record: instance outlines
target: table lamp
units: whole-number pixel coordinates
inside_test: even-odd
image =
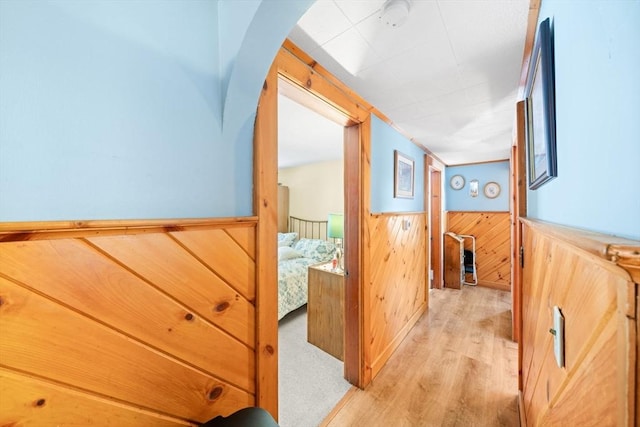
[[[336,270],[341,271],[343,270],[342,259],[343,254],[342,249],[342,241],[344,234],[344,218],[343,214],[338,214],[334,213],[328,215],[328,222],[327,237],[335,239],[336,247],[336,251],[337,265]]]

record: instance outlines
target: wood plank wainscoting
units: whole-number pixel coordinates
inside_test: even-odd
[[[16,230],[16,224],[3,224],[0,236],[0,425],[71,424],[75,425],[110,424],[121,426],[183,426],[205,421],[220,414],[227,415],[240,408],[256,404],[256,233],[257,217],[222,220],[194,220],[135,222],[39,223]]]
[[[640,242],[553,225],[539,221],[521,220],[523,224],[524,262],[522,288],[522,337],[519,356],[521,367],[521,417],[523,426],[637,426],[638,384],[637,334],[638,328],[638,314],[637,301],[640,278]],[[554,355],[553,335],[549,332],[553,325],[553,306],[559,306],[565,320],[564,338],[565,352],[565,367],[558,367]]]
[[[511,237],[509,212],[475,212],[451,211],[446,214],[447,225],[446,230],[458,234],[473,235],[476,239],[476,261],[478,280],[478,285],[509,291],[511,284],[510,274],[511,276],[510,245]]]
[[[369,274],[364,291],[364,312],[369,321],[364,323],[370,326],[365,333],[365,365],[370,377],[374,378],[427,307],[427,241],[426,213],[398,214],[386,214],[371,214],[368,222],[368,243]]]

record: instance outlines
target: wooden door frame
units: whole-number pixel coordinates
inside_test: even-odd
[[[433,161],[429,156],[428,176],[429,174],[429,213],[430,235],[430,264],[434,274],[431,284],[434,289],[441,289],[443,286],[443,273],[442,250],[442,187],[442,170],[434,166]],[[434,197],[437,197],[439,201],[439,209],[433,209],[432,202]],[[437,174],[440,176],[439,185],[434,185],[432,174]],[[434,225],[434,215],[436,220]]]
[[[525,101],[519,101],[516,105],[516,141],[512,147],[511,162],[511,210],[512,258],[511,262],[512,266],[511,272],[512,294],[512,339],[517,342],[521,340],[522,330],[521,312],[522,280],[521,256],[520,249],[522,245],[522,237],[520,219],[527,216],[526,168],[525,145]]]
[[[361,264],[362,260],[360,227],[362,212],[362,193],[361,189],[362,175],[360,156],[363,144],[369,142],[369,132],[362,132],[361,125],[368,120],[370,113],[362,108],[360,103],[354,102],[352,93],[342,86],[337,86],[337,81],[313,61],[307,62],[303,53],[292,44],[285,43],[276,58],[278,78],[306,92],[306,99],[311,102],[306,105],[322,115],[345,126],[345,146],[344,150],[345,178],[345,316],[344,374],[347,380],[358,387],[362,387],[364,369],[362,343],[362,333],[363,317],[360,309],[362,305]]]
[[[536,34],[541,0],[530,0],[526,34],[518,90],[518,101],[516,105],[516,113],[510,164],[511,168],[511,188],[510,211],[512,216],[511,227],[512,246],[511,263],[512,303],[512,339],[518,343],[518,388],[521,393],[523,389],[522,366],[523,348],[522,299],[523,274],[520,249],[523,245],[522,225],[521,218],[527,218],[527,185],[526,162],[526,138],[525,131],[526,127],[525,104],[525,90]],[[522,395],[520,392],[519,397],[519,407],[521,415],[521,423],[525,423]]]
[[[257,239],[257,335],[256,363],[257,369],[256,404],[267,409],[277,416],[278,371],[277,366],[277,316],[272,312],[277,303],[277,264],[275,249],[275,238],[277,226],[277,104],[278,82],[283,79],[299,90],[307,92],[312,104],[329,106],[328,113],[322,114],[345,125],[345,219],[346,225],[345,282],[345,379],[362,389],[367,382],[364,352],[368,347],[363,344],[367,315],[363,281],[367,274],[368,263],[365,258],[366,220],[364,207],[369,203],[369,174],[371,135],[371,115],[373,114],[411,140],[383,114],[345,85],[294,44],[287,39],[279,51],[265,81],[257,112],[254,136],[254,201],[258,218]]]
[[[361,164],[362,142],[361,136],[363,123],[356,122],[310,91],[289,79],[288,74],[278,71],[278,92],[283,95],[336,123],[344,126],[343,148],[345,233],[344,237],[345,261],[345,316],[344,375],[347,380],[355,385],[361,385],[362,381],[360,373],[363,365],[361,348],[360,323],[353,319],[362,319],[360,291],[360,278],[362,270],[362,249],[359,236],[359,230],[361,230],[362,206]]]
[[[256,404],[277,415],[278,374],[277,363],[277,317],[269,313],[268,307],[277,307],[277,270],[277,261],[266,246],[276,236],[277,195],[277,99],[279,80],[284,79],[293,87],[310,94],[308,107],[343,124],[345,128],[345,219],[346,223],[345,252],[345,325],[345,377],[356,386],[363,387],[363,373],[362,340],[363,318],[361,311],[362,288],[360,271],[362,260],[362,231],[359,225],[362,219],[362,145],[370,143],[369,127],[363,132],[361,124],[368,121],[373,108],[345,86],[291,42],[286,41],[278,53],[265,81],[257,112],[254,139],[254,158],[255,204],[259,221],[257,237],[259,264],[258,274],[257,335],[257,385]],[[260,248],[269,255],[266,260],[260,257]],[[318,111],[324,105],[331,113]],[[276,357],[266,357],[272,354]]]

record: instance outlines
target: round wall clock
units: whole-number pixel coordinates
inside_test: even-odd
[[[450,182],[450,186],[455,190],[459,190],[463,188],[465,184],[465,180],[463,176],[461,175],[455,175],[451,177]]]
[[[492,199],[498,197],[499,193],[500,195],[501,188],[499,184],[495,182],[488,182],[484,187],[483,192],[484,190],[484,195],[488,198]]]

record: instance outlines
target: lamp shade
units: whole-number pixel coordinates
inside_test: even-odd
[[[331,238],[338,238],[343,239],[344,219],[343,214],[328,214],[328,223],[327,236]]]

